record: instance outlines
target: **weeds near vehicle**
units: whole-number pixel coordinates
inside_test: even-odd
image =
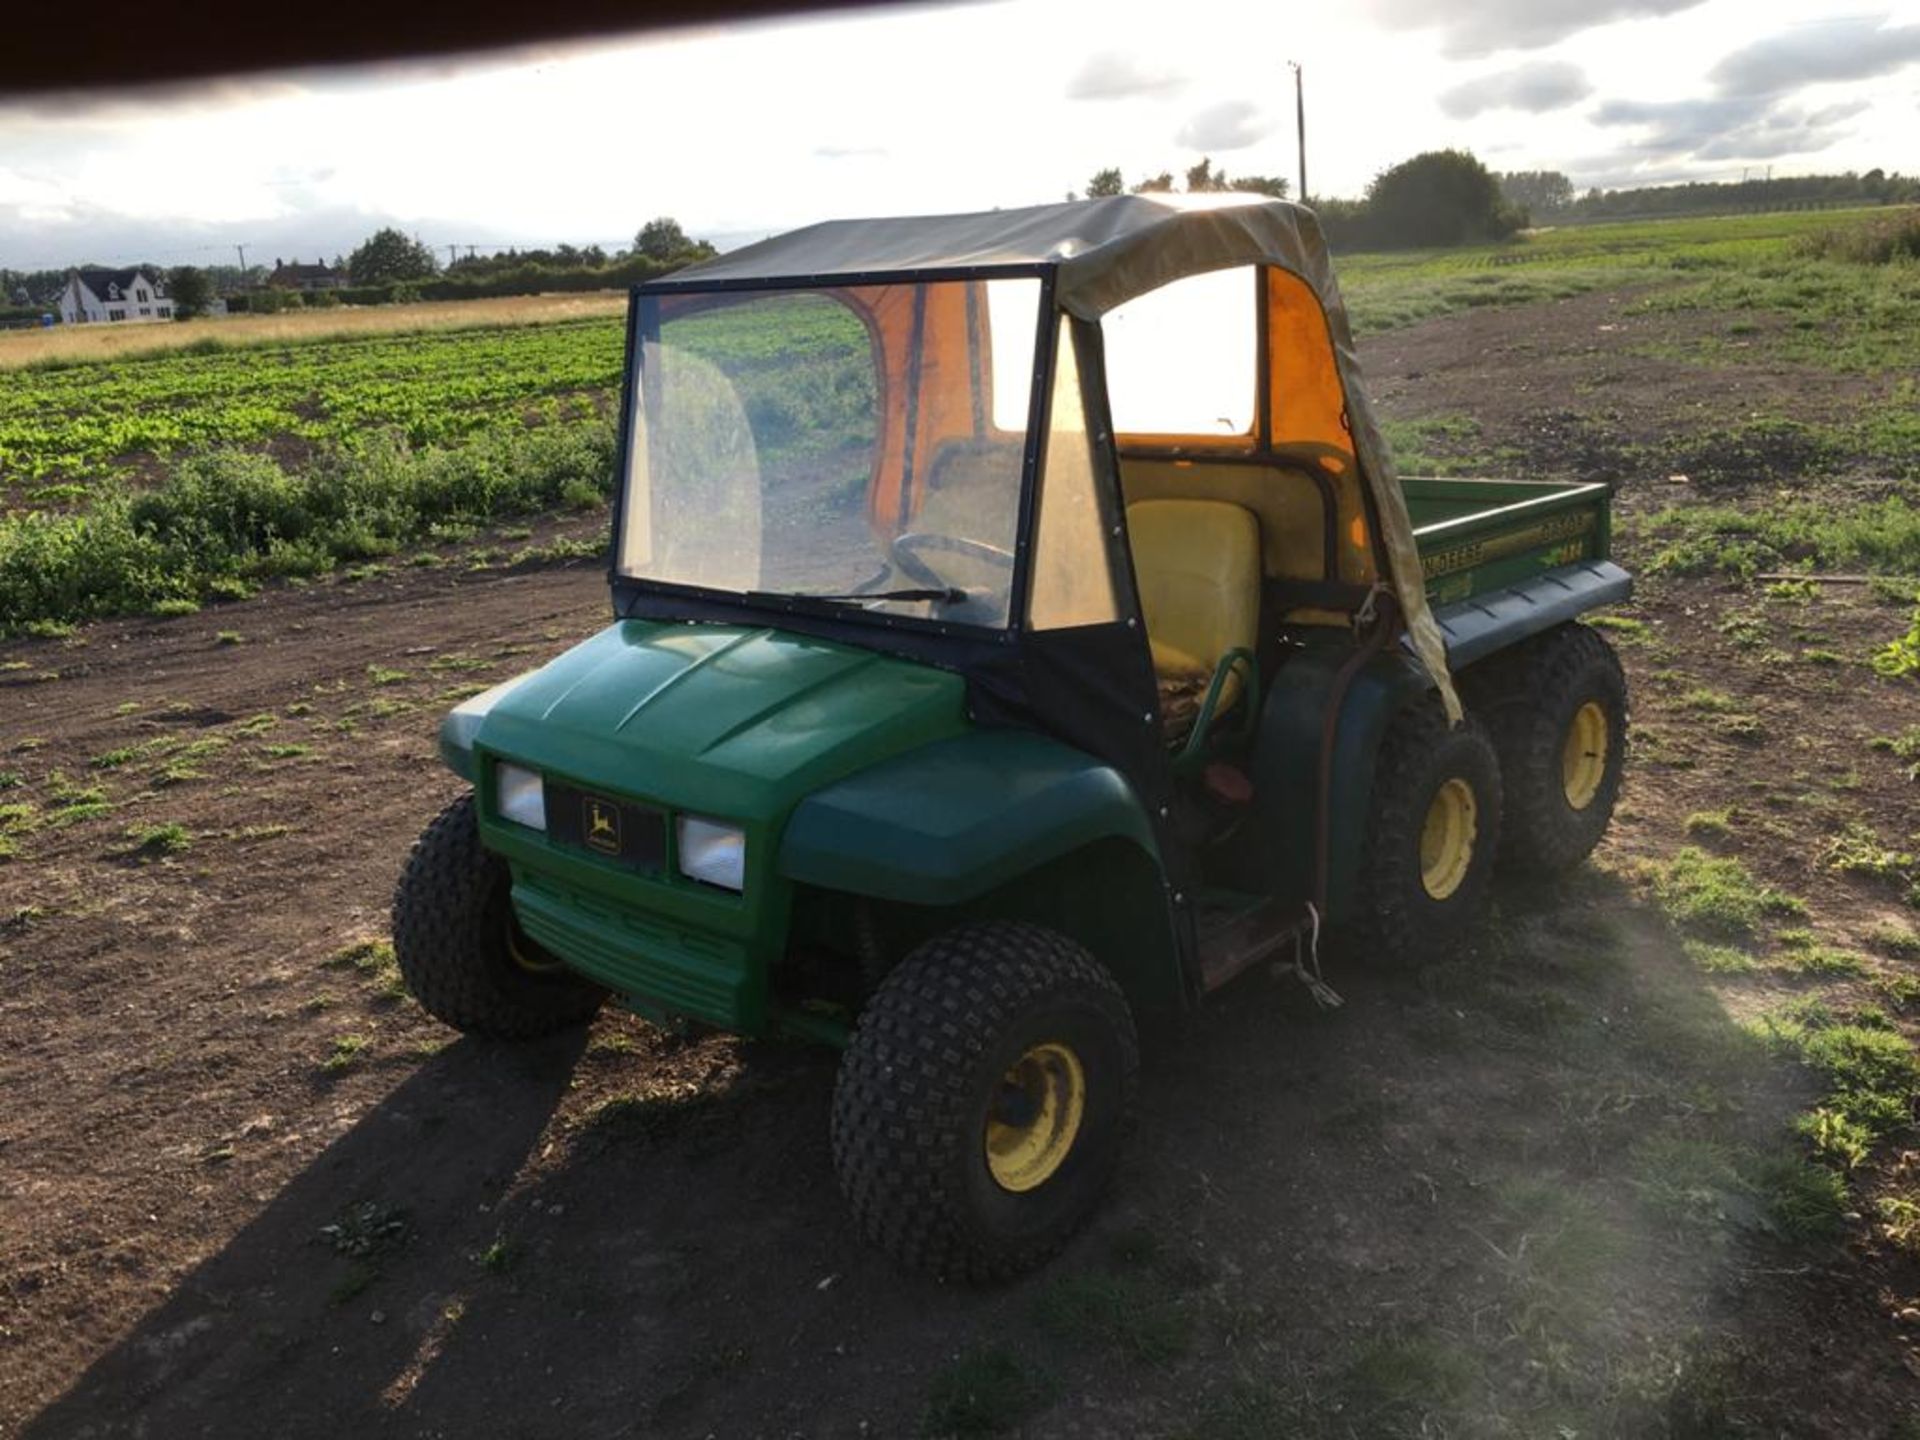
[[[367,673],[370,683],[376,686],[385,686],[403,682],[411,678],[410,672],[370,664],[367,668]]]
[[[176,822],[130,828],[126,833],[131,843],[126,853],[144,859],[163,858],[183,853],[192,846],[192,834],[185,826]]]
[[[1834,978],[1858,977],[1868,973],[1869,965],[1863,956],[1834,947],[1817,943],[1801,947],[1790,947],[1783,950],[1778,968],[1796,974]]]
[[[1683,953],[1704,972],[1715,974],[1739,974],[1753,972],[1759,968],[1759,962],[1748,952],[1732,946],[1713,944],[1689,938],[1682,941]]]
[[[1859,569],[1890,576],[1920,574],[1920,509],[1899,494],[1840,508],[1812,500],[1792,500],[1753,510],[1717,505],[1696,505],[1664,509],[1641,522],[1648,537],[1664,543],[1647,564],[1649,573],[1698,574],[1720,572],[1747,579],[1760,570],[1781,568],[1795,555],[1808,555],[1821,569]]]
[[[370,1260],[377,1259],[403,1246],[411,1237],[410,1224],[405,1210],[371,1201],[365,1201],[350,1206],[340,1212],[332,1222],[319,1228],[319,1237],[339,1255],[353,1259]]]
[[[1705,838],[1726,839],[1733,833],[1733,811],[1729,808],[1715,811],[1694,812],[1685,817],[1684,828],[1688,834]]]
[[[215,643],[222,646],[235,646],[243,643],[244,638],[240,632],[229,630],[217,631],[214,637]]]
[[[1083,1271],[1054,1280],[1040,1296],[1034,1314],[1042,1327],[1061,1338],[1110,1347],[1135,1361],[1153,1364],[1167,1363],[1186,1353],[1192,1340],[1192,1318],[1167,1286],[1136,1275]]]
[[[1830,869],[1844,873],[1883,878],[1903,878],[1917,865],[1913,853],[1895,850],[1885,845],[1871,827],[1861,822],[1849,822],[1830,843],[1825,854],[1825,862]]]
[[[1056,1388],[1048,1374],[997,1345],[968,1350],[933,1379],[920,1433],[929,1440],[965,1440],[1007,1433],[1043,1409],[1052,1401]]]
[[[350,1033],[336,1037],[332,1043],[331,1051],[323,1062],[322,1069],[330,1073],[339,1073],[351,1067],[371,1043],[371,1038],[363,1034]]]
[[[1920,959],[1920,932],[1910,926],[1889,922],[1878,922],[1867,930],[1865,938],[1868,945],[1890,956],[1907,959]]]
[[[518,1247],[504,1238],[496,1238],[477,1258],[481,1267],[492,1274],[504,1274],[513,1267],[518,1258]]]
[[[271,760],[285,760],[303,758],[314,754],[312,745],[301,743],[277,743],[262,747],[262,755]]]
[[[1765,1205],[1769,1226],[1785,1240],[1800,1243],[1811,1243],[1835,1239],[1844,1228],[1848,1200],[1845,1178],[1833,1169],[1793,1154],[1783,1153],[1769,1157],[1755,1168],[1749,1181]]]
[[[1920,674],[1920,608],[1915,609],[1911,625],[1906,634],[1891,641],[1873,654],[1870,662],[1875,672],[1885,677],[1897,679]]]
[[[1751,1031],[1775,1049],[1793,1055],[1822,1078],[1828,1092],[1821,1106],[1835,1118],[1829,1123],[1869,1145],[1911,1121],[1915,1099],[1920,1096],[1920,1060],[1884,1013],[1874,1006],[1861,1006],[1842,1018],[1815,999],[1782,1007],[1753,1023]]]
[[[323,963],[330,968],[350,968],[375,983],[377,997],[383,1000],[401,999],[408,993],[390,941],[382,939],[367,939],[352,943],[335,952]]]
[[[1804,914],[1805,903],[1756,880],[1738,859],[1712,856],[1689,845],[1656,871],[1654,892],[1668,918],[1682,929],[1733,939],[1751,938],[1766,917]]]
[[[1920,1202],[1908,1195],[1886,1195],[1876,1201],[1876,1209],[1882,1224],[1882,1232],[1886,1239],[1897,1248],[1913,1255],[1920,1255]]]

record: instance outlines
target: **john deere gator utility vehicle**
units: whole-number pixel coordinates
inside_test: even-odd
[[[991,1279],[1040,1263],[1086,1217],[1112,1176],[1136,1079],[1139,1032],[1165,1024],[1261,960],[1289,960],[1330,926],[1359,957],[1406,964],[1471,927],[1497,862],[1539,871],[1576,865],[1601,837],[1621,780],[1627,696],[1615,655],[1576,615],[1627,595],[1629,576],[1608,560],[1608,492],[1597,484],[1397,479],[1368,404],[1324,241],[1310,211],[1265,199],[1132,196],[977,215],[839,222],[798,230],[637,288],[632,297],[611,554],[612,625],[547,665],[460,705],[440,730],[444,760],[473,787],[429,825],[407,864],[393,914],[398,961],[425,1008],[462,1030],[518,1038],[585,1022],[608,996],[644,1015],[839,1047],[830,1143],[845,1194],[864,1232],[903,1264],[942,1275]]]

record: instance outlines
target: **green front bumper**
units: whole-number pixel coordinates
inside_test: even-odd
[[[517,876],[512,896],[518,920],[528,936],[580,973],[625,996],[639,1008],[697,1020],[746,1034],[760,1030],[765,1024],[766,983],[745,942],[679,924],[659,913],[640,910],[568,885],[553,875],[523,872]]]

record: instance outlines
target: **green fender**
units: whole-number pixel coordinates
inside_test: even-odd
[[[1092,842],[1116,837],[1129,841],[1157,861],[1158,853],[1147,815],[1119,772],[1076,749],[1035,733],[1012,729],[978,729],[911,750],[817,791],[797,804],[786,827],[779,851],[778,873],[797,884],[915,905],[949,907],[965,904]]]
[[[1350,645],[1311,648],[1288,659],[1273,683],[1262,713],[1256,751],[1255,780],[1276,895],[1310,900],[1314,892],[1319,760],[1324,713],[1337,674],[1353,653]],[[1365,899],[1354,892],[1379,747],[1396,712],[1434,686],[1428,672],[1412,657],[1396,647],[1370,658],[1351,679],[1337,723],[1330,791],[1328,921],[1348,919]]]
[[[779,847],[778,870],[802,894],[831,894],[875,901],[890,936],[905,949],[952,925],[974,920],[1019,919],[1047,926],[1080,942],[1111,971],[1125,991],[1144,1034],[1156,1034],[1193,999],[1180,955],[1161,857],[1147,815],[1130,786],[1114,768],[1057,740],[1016,729],[978,729],[915,748],[815,792],[796,806]]]

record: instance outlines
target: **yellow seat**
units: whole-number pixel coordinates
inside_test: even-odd
[[[1126,509],[1132,554],[1168,738],[1175,741],[1189,730],[1222,656],[1234,649],[1256,650],[1258,635],[1261,569],[1259,522],[1247,508],[1220,500],[1157,499],[1136,501]],[[1243,682],[1237,669],[1225,679],[1216,713],[1225,714],[1239,698]]]

